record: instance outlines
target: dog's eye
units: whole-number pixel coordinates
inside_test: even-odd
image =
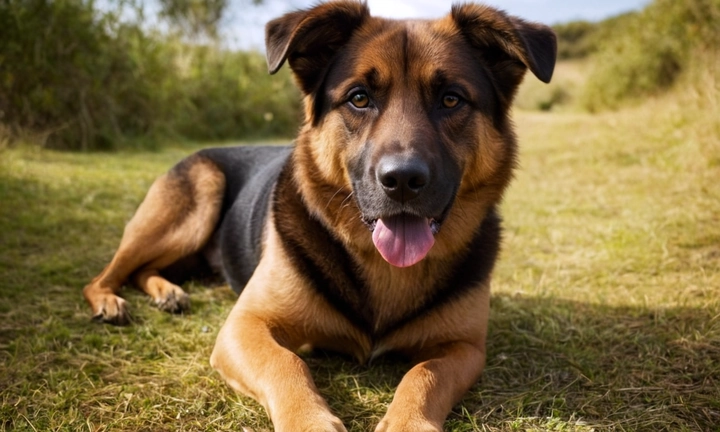
[[[460,97],[454,94],[450,93],[449,94],[445,94],[442,99],[442,104],[444,108],[454,108],[459,105],[460,101]]]
[[[355,93],[351,96],[350,101],[354,107],[361,109],[369,107],[370,101],[369,96],[365,91],[360,91]]]

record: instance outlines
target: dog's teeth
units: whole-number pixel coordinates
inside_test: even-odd
[[[430,219],[429,222],[430,227],[432,232],[434,236],[435,235],[439,232],[440,227],[440,223],[434,219]]]

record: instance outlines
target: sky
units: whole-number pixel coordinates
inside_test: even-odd
[[[483,3],[502,9],[511,14],[528,20],[540,22],[550,25],[575,20],[598,21],[627,11],[638,10],[648,4],[650,0],[484,0]],[[315,0],[265,0],[261,6],[252,6],[248,0],[231,0],[229,9],[224,21],[224,33],[229,45],[234,48],[263,50],[264,40],[264,23],[289,11],[306,8],[319,2]],[[371,14],[391,18],[436,18],[448,13],[454,1],[434,0],[367,0]]]

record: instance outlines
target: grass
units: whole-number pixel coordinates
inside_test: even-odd
[[[494,278],[488,364],[482,379],[453,411],[444,427],[449,431],[598,431],[715,430],[720,423],[720,187],[720,127],[714,117],[718,107],[711,91],[678,93],[613,113],[598,114],[518,112],[515,117],[522,147],[521,167],[503,205],[506,230],[503,254]],[[229,289],[188,284],[193,310],[185,316],[172,316],[156,311],[145,297],[133,290],[123,292],[132,308],[134,324],[123,328],[93,324],[80,290],[110,259],[123,228],[153,179],[192,149],[176,148],[153,153],[75,154],[22,148],[0,150],[0,431],[125,431],[266,430],[271,427],[260,405],[232,393],[207,362],[216,335],[235,298]],[[383,414],[407,365],[387,357],[368,368],[331,354],[319,353],[306,357],[320,390],[351,431],[370,431]],[[706,79],[706,88],[719,88],[712,77]]]
[[[573,59],[560,62],[556,66],[552,81],[548,84],[541,82],[528,74],[516,97],[515,107],[527,111],[551,111],[555,112],[572,111],[577,111],[580,106],[580,94],[585,84],[588,71],[592,69],[592,63],[586,59]]]

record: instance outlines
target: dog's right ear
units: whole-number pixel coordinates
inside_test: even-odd
[[[369,16],[369,10],[366,4],[356,1],[335,1],[319,5],[311,9],[293,12],[271,21],[266,26],[266,47],[268,68],[271,74],[276,73],[287,59],[302,91],[307,95],[316,91],[326,68],[337,51],[348,42],[352,34]]]

